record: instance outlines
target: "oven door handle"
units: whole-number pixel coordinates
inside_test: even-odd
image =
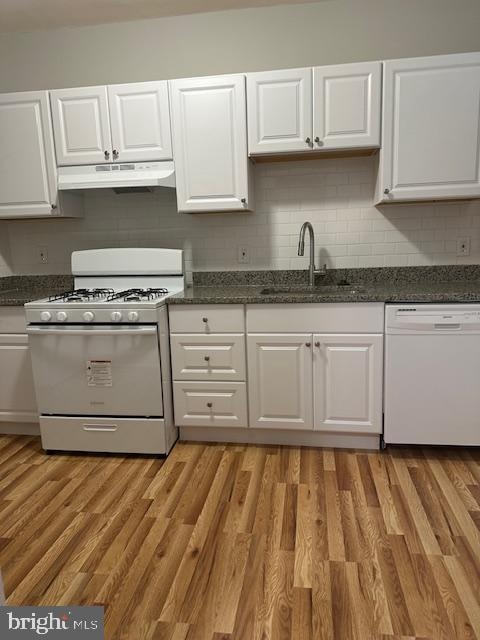
[[[38,327],[28,326],[26,330],[28,335],[37,335],[41,334],[48,335],[79,336],[109,336],[128,335],[137,336],[153,335],[157,333],[157,329],[156,326],[129,328],[118,327],[111,329],[74,329],[64,328]]]

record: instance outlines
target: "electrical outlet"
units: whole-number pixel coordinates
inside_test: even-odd
[[[458,238],[457,241],[457,256],[469,256],[470,254],[471,245],[471,241],[470,237],[466,237],[464,238]]]
[[[237,249],[237,255],[238,263],[243,264],[248,264],[250,261],[249,250],[248,248],[243,246],[239,246]]]
[[[43,246],[37,248],[37,258],[39,263],[42,264],[47,264],[48,262],[48,251],[47,247]]]

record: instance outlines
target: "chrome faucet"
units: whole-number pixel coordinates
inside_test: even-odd
[[[299,236],[298,249],[298,256],[304,256],[305,240],[305,233],[308,228],[310,239],[310,250],[309,273],[309,285],[313,287],[315,283],[315,275],[320,275],[325,276],[327,267],[325,263],[321,269],[315,269],[315,246],[314,231],[310,221],[306,221],[302,225]]]

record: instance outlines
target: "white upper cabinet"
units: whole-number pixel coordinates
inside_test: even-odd
[[[398,201],[480,197],[480,53],[470,53],[435,57],[386,61],[384,66],[383,138],[377,187],[377,201]]]
[[[246,128],[245,79],[243,75],[223,76],[175,80],[170,83],[171,95],[173,144],[176,166],[177,196],[178,210],[182,212],[201,212],[251,209],[252,197],[249,188],[249,172],[247,152]]]
[[[168,85],[167,81],[157,82],[133,83],[108,86],[108,92],[110,119],[112,139],[112,152],[114,160],[131,162],[168,160],[172,158],[172,153],[168,91]]]
[[[334,66],[316,67],[313,71],[313,84],[314,88],[313,133],[314,149],[339,149],[372,148],[380,146],[381,82],[381,62],[367,62]]]
[[[312,68],[251,73],[247,75],[248,142],[250,154],[289,152],[310,150],[312,143]]]
[[[107,94],[107,88],[99,86],[57,90],[51,92],[51,102],[55,141],[56,153],[58,165],[70,165],[93,164],[112,161],[112,149],[109,120]]]
[[[368,433],[382,433],[382,388],[383,366],[383,335],[313,335],[314,351],[314,374],[313,372],[315,429],[324,431]]]
[[[134,162],[167,160],[172,158],[168,88],[168,83],[165,81],[55,90],[51,92],[51,102],[57,160],[58,165],[70,165],[93,164],[116,162]]]
[[[56,185],[56,171],[48,94],[45,90],[37,92],[13,93],[0,95],[0,217],[34,217],[51,215],[55,211],[57,198]]]
[[[273,71],[247,74],[248,131],[249,153],[253,155],[309,151],[321,151],[378,147],[380,142],[381,64],[377,62],[362,63],[301,69]]]

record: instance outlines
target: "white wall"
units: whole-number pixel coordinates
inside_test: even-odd
[[[376,158],[343,159],[261,164],[255,166],[256,212],[251,214],[180,214],[176,212],[174,192],[166,189],[156,194],[131,194],[118,196],[108,193],[86,197],[86,219],[9,223],[14,273],[67,273],[72,250],[108,246],[159,246],[185,248],[187,270],[272,269],[306,268],[306,259],[296,256],[299,229],[304,220],[310,220],[314,226],[317,242],[317,263],[326,261],[330,267],[392,266],[480,262],[480,202],[385,206],[380,209],[372,207]],[[456,238],[471,237],[472,250],[469,258],[456,258]],[[236,258],[240,246],[248,247],[251,264],[239,265]],[[37,247],[48,247],[49,265],[41,265],[37,259]]]
[[[257,213],[246,215],[187,216],[175,213],[174,194],[88,197],[85,220],[0,222],[0,275],[15,273],[68,272],[70,251],[81,248],[135,245],[182,246],[186,249],[189,269],[238,268],[236,248],[243,244],[251,250],[250,268],[283,268],[305,266],[296,256],[296,238],[301,222],[311,219],[332,266],[354,266],[456,262],[455,245],[457,236],[472,237],[472,263],[480,260],[478,237],[480,215],[478,203],[391,207],[380,211],[372,207],[373,159],[343,160],[257,166]],[[313,4],[230,11],[118,24],[20,34],[0,35],[0,91],[39,89],[276,68],[480,50],[480,1],[474,0],[325,0]],[[37,247],[48,247],[50,263],[44,266],[37,262]],[[11,258],[6,241],[7,228],[11,241]]]
[[[277,68],[480,50],[480,0],[324,0],[318,3],[220,12],[97,26],[20,34],[0,35],[0,91],[23,90],[121,82]]]

